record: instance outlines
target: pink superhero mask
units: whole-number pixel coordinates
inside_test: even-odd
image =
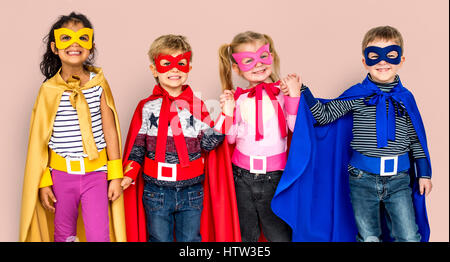
[[[164,55],[160,54],[156,57],[155,61],[155,65],[158,72],[160,73],[164,73],[170,70],[175,67],[179,70],[185,73],[189,73],[189,62],[191,55],[191,51],[184,53],[174,57],[171,55]],[[169,61],[170,65],[161,65],[161,60],[165,60]],[[184,59],[186,59],[186,63],[183,64],[185,65],[180,65],[180,61]]]
[[[255,65],[259,62],[269,65],[272,64],[273,60],[271,55],[270,53],[269,44],[266,44],[261,47],[255,52],[245,52],[233,53],[232,55],[239,67],[242,71],[248,71],[255,67]]]

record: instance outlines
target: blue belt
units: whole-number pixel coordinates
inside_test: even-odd
[[[366,156],[362,154],[355,150],[353,150],[351,159],[350,160],[350,165],[362,170],[375,174],[379,174],[381,176],[388,176],[395,175],[399,172],[405,171],[410,168],[410,162],[408,153],[401,155],[390,156],[382,157],[372,157]]]

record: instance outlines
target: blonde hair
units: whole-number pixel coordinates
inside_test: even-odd
[[[177,51],[179,50],[183,52],[187,52],[191,51],[192,52],[191,47],[187,40],[185,36],[179,35],[167,34],[169,35],[163,35],[154,40],[149,49],[148,54],[150,60],[154,65],[156,56],[166,49],[170,50]],[[192,61],[192,54],[191,52],[191,56],[190,61]]]
[[[270,44],[270,52],[272,53],[273,61],[273,67],[272,74],[269,76],[274,83],[280,79],[280,60],[278,55],[275,49],[273,41],[271,37],[265,34],[258,33],[250,31],[246,31],[235,36],[230,44],[226,44],[222,45],[219,49],[219,70],[222,87],[223,90],[233,90],[232,75],[232,63],[236,63],[232,55],[236,50],[239,45],[256,41],[262,41],[266,44]]]
[[[367,33],[366,33],[363,39],[362,44],[362,52],[364,56],[364,50],[368,45],[370,43],[376,40],[394,41],[395,42],[401,47],[403,53],[404,49],[404,45],[403,40],[401,33],[395,28],[390,26],[381,26],[370,29]]]

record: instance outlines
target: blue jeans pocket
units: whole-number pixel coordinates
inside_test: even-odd
[[[203,203],[203,191],[201,188],[200,190],[196,190],[194,191],[188,192],[189,204],[190,207],[196,209],[202,209]]]
[[[163,208],[164,198],[164,194],[162,193],[155,192],[145,189],[144,188],[143,196],[144,204],[145,208],[149,210],[150,211],[157,211]]]

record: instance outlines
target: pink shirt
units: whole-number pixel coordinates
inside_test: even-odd
[[[236,104],[234,122],[227,135],[227,141],[231,144],[236,144],[235,149],[239,150],[242,154],[249,156],[266,156],[266,157],[278,155],[287,151],[287,137],[282,138],[278,124],[277,113],[274,108],[270,99],[264,89],[262,98],[263,104],[263,133],[264,137],[259,141],[255,141],[255,97],[249,98],[247,93],[242,95],[236,100]],[[276,97],[282,109],[286,119],[287,126],[292,132],[294,129],[299,97],[289,97],[280,92]],[[232,161],[236,165],[240,166],[236,160],[237,154],[233,154]],[[284,167],[286,163],[279,163],[280,166]],[[268,165],[268,172],[272,169]]]

